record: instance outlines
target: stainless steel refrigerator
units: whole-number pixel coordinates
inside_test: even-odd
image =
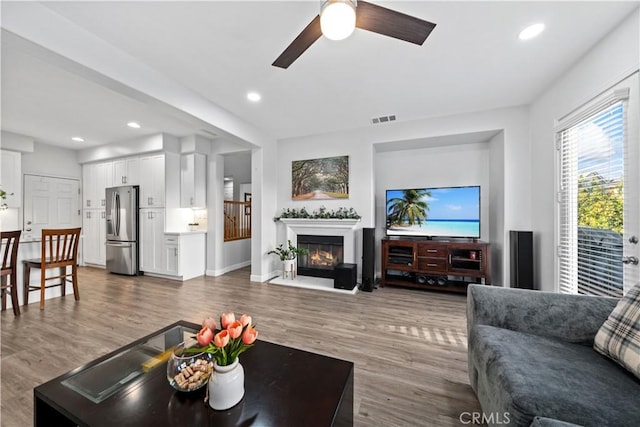
[[[128,275],[139,275],[139,244],[138,240],[139,234],[139,186],[120,186],[106,189],[106,267],[109,272]]]

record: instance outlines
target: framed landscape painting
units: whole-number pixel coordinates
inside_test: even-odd
[[[292,161],[292,200],[319,200],[342,199],[349,198],[349,156],[339,156],[326,158],[305,160]]]

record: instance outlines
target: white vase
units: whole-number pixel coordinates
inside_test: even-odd
[[[284,260],[283,263],[283,278],[286,279],[295,279],[296,277],[297,263],[297,259],[293,259],[291,260]]]
[[[244,397],[244,371],[242,366],[239,362],[239,358],[237,358],[230,365],[224,366],[219,366],[214,361],[214,371],[209,380],[208,389],[209,387],[209,406],[215,410],[226,410],[236,405]]]

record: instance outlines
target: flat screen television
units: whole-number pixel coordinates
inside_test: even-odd
[[[465,186],[463,187],[445,187],[386,190],[386,232],[388,236],[444,237],[449,238],[480,238],[480,186]]]

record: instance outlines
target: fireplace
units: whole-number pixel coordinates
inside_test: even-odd
[[[297,237],[297,247],[307,249],[310,253],[298,256],[297,271],[299,275],[327,278],[334,278],[334,266],[344,261],[344,240],[343,236],[314,235],[307,235],[299,234]]]

